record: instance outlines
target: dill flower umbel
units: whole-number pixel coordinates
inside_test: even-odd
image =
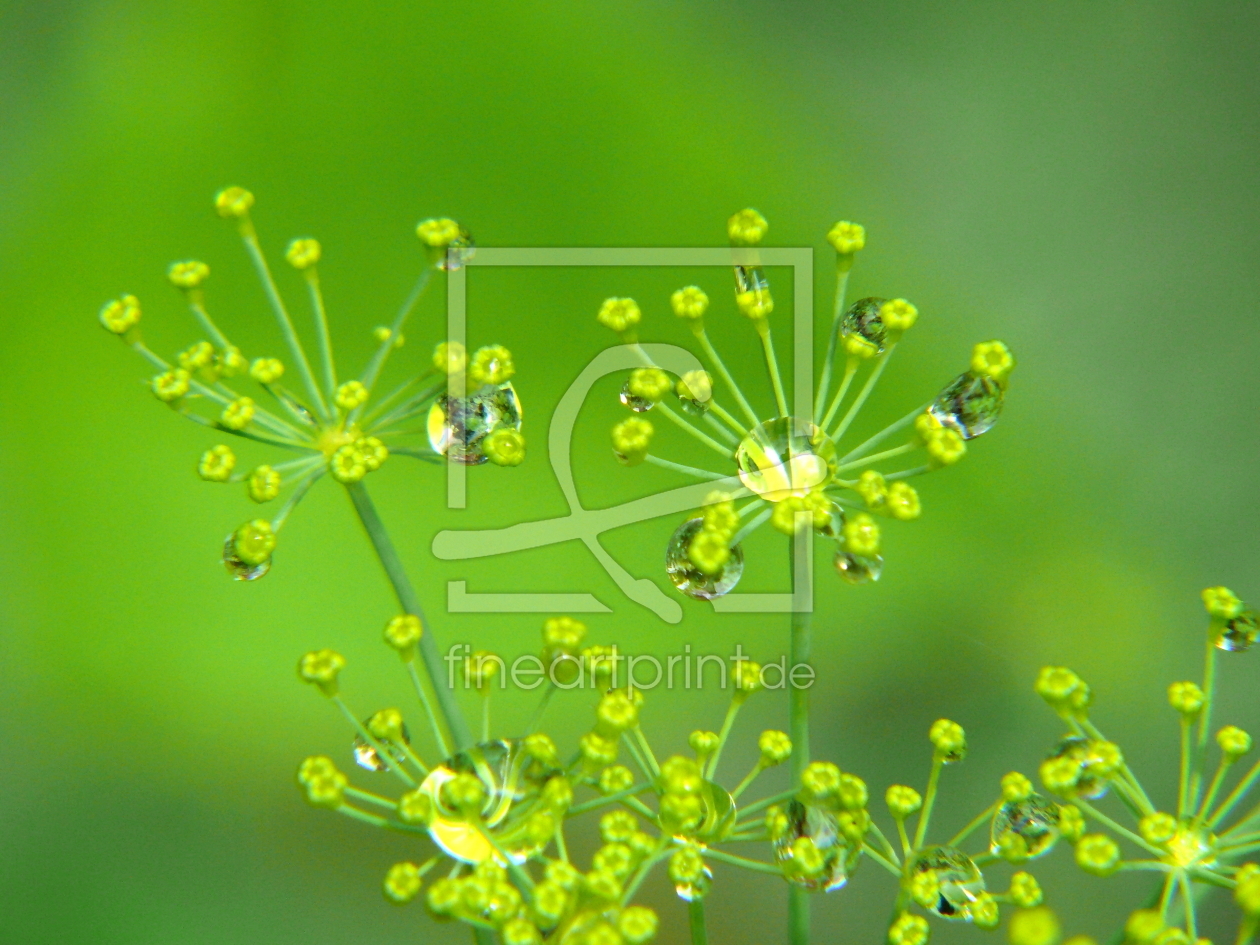
[[[322,246],[312,238],[291,240],[284,257],[306,282],[318,355],[315,363],[308,357],[262,249],[250,215],[255,196],[241,187],[228,187],[215,196],[216,211],[238,229],[284,340],[288,361],[268,355],[248,359],[208,313],[205,286],[211,271],[206,263],[192,259],[171,264],[167,277],[182,293],[204,337],[168,361],[147,348],[140,334],[141,305],[129,294],[105,303],[99,314],[100,323],[146,359],[158,372],[148,384],[156,398],[184,417],[218,433],[294,453],[295,459],[245,468],[227,443],[210,446],[197,462],[197,473],[207,482],[242,483],[253,503],[271,503],[287,491],[288,496],[275,514],[249,520],[226,537],[222,560],[234,579],[255,580],[268,572],[279,531],[308,490],[326,474],[348,487],[358,506],[367,500],[357,485],[394,455],[467,464],[519,465],[524,456],[520,403],[510,379],[516,371],[510,351],[497,345],[481,348],[469,358],[456,341],[438,343],[431,360],[392,389],[381,390],[381,374],[391,354],[405,342],[402,331],[435,271],[462,267],[474,250],[466,229],[447,219],[424,220],[416,229],[429,261],[392,323],[373,332],[379,346],[362,370],[352,378],[339,378],[318,273]],[[242,381],[256,388],[248,395],[237,390]],[[296,373],[296,389],[284,381]]]
[[[1126,941],[1195,942],[1199,937],[1196,911],[1204,893],[1216,887],[1232,890],[1242,914],[1237,942],[1251,942],[1260,924],[1260,865],[1245,861],[1260,854],[1260,805],[1238,813],[1260,778],[1260,761],[1250,766],[1242,776],[1234,776],[1235,765],[1253,750],[1252,735],[1233,725],[1211,730],[1218,653],[1244,653],[1257,641],[1260,618],[1227,588],[1213,587],[1202,592],[1208,620],[1202,682],[1178,681],[1168,687],[1168,702],[1179,723],[1181,759],[1176,773],[1177,797],[1162,810],[1141,783],[1119,746],[1109,741],[1091,718],[1092,693],[1087,683],[1064,667],[1044,667],[1034,687],[1069,729],[1041,767],[1041,778],[1048,790],[1069,800],[1077,813],[1072,831],[1062,833],[1075,844],[1076,863],[1086,872],[1103,877],[1119,871],[1149,872],[1158,880],[1152,906],[1133,912],[1125,929]],[[1108,813],[1101,802],[1110,794],[1114,810]]]
[[[836,252],[837,285],[829,343],[811,416],[793,416],[785,394],[772,338],[773,297],[764,271],[758,265],[735,265],[733,308],[748,320],[763,348],[773,403],[769,411],[753,403],[717,351],[705,328],[711,297],[699,286],[686,286],[669,299],[674,313],[688,325],[710,367],[671,379],[637,343],[643,314],[639,304],[630,298],[607,298],[596,317],[637,350],[645,366],[632,372],[621,391],[620,401],[635,414],[613,427],[613,454],[622,465],[655,464],[704,481],[738,476],[743,488],[733,493],[716,492],[675,531],[666,548],[666,570],[673,585],[686,596],[702,599],[721,597],[737,586],[744,569],[743,539],[766,522],[789,536],[807,528],[832,542],[834,570],[848,584],[879,580],[883,567],[881,518],[910,522],[921,514],[921,499],[909,479],[959,462],[969,443],[997,423],[1015,360],[1000,340],[975,345],[968,367],[928,402],[859,444],[841,447],[903,337],[917,322],[919,310],[905,299],[868,297],[846,305],[846,288],[855,253],[866,245],[862,226],[842,220],[827,235]],[[666,419],[723,458],[724,472],[690,467],[665,459],[651,450],[655,429],[648,412]],[[727,230],[733,247],[754,247],[763,240],[769,225],[759,212],[748,208],[731,217]],[[889,462],[917,454],[916,464],[888,470]]]

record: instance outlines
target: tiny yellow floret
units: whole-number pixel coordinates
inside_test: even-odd
[[[995,340],[976,344],[973,349],[970,367],[975,374],[988,376],[1001,383],[1005,382],[1016,364],[1013,355],[1003,342]]]
[[[334,696],[338,690],[338,676],[346,664],[345,658],[335,651],[326,648],[309,652],[302,657],[298,665],[298,675],[302,681],[315,685],[327,696]]]
[[[416,231],[418,237],[425,246],[435,249],[444,249],[453,242],[461,238],[463,232],[461,226],[454,220],[447,218],[432,218],[421,221],[417,224]]]
[[[525,437],[520,431],[510,428],[501,428],[494,431],[482,441],[482,450],[490,462],[498,466],[509,467],[521,465],[525,457],[526,445]]]
[[[285,368],[282,362],[276,358],[256,358],[250,366],[250,375],[253,379],[262,384],[273,384],[283,376]]]
[[[194,260],[175,262],[168,268],[168,279],[175,286],[182,289],[194,289],[200,287],[208,277],[210,271],[208,265],[203,262]]]
[[[322,250],[320,243],[312,238],[299,238],[291,241],[286,251],[286,259],[295,269],[306,270],[314,266],[321,260]]]
[[[879,554],[881,542],[880,528],[871,516],[865,513],[858,513],[846,522],[843,529],[845,548],[849,553],[865,557],[873,557]]]
[[[164,403],[173,403],[186,395],[189,389],[191,379],[189,373],[185,370],[177,368],[156,376],[151,380],[151,388],[155,396]]]
[[[463,371],[467,362],[467,353],[463,345],[454,341],[448,341],[437,344],[433,353],[433,364],[438,371],[450,375]]]
[[[197,471],[201,478],[207,481],[218,482],[226,482],[230,477],[235,467],[237,460],[232,450],[226,445],[220,444],[204,452],[198,464]]]
[[[414,649],[423,635],[423,625],[421,619],[415,614],[401,614],[390,619],[386,625],[383,636],[387,645],[396,650],[406,659],[414,653]]]
[[[1235,618],[1243,611],[1244,603],[1228,588],[1221,586],[1204,589],[1201,595],[1206,609],[1210,616],[1226,620]]]
[[[680,318],[692,321],[697,321],[703,317],[709,305],[709,298],[703,290],[693,285],[676,290],[671,296],[671,306],[676,316]]]
[[[137,324],[141,317],[141,309],[138,299],[133,295],[125,295],[120,298],[109,301],[100,310],[99,319],[103,327],[112,333],[120,335],[124,334]]]
[[[420,869],[416,864],[409,862],[401,862],[393,865],[387,873],[383,883],[383,894],[392,902],[399,904],[404,904],[413,900],[418,894],[422,885]]]
[[[603,302],[597,316],[599,322],[612,330],[620,333],[624,332],[638,324],[641,319],[641,310],[633,298],[610,297]]]
[[[839,255],[850,255],[864,248],[866,235],[865,229],[862,225],[848,221],[838,221],[827,234],[827,239]]]
[[[368,400],[369,392],[365,386],[358,380],[351,380],[340,385],[336,391],[335,402],[343,411],[349,412],[363,405]]]
[[[280,491],[282,483],[282,476],[269,465],[261,465],[252,472],[247,482],[247,494],[254,502],[261,503],[267,502],[276,498]]]
[[[225,219],[240,219],[246,216],[256,200],[250,191],[238,186],[230,186],[219,191],[215,198],[215,207],[219,216]]]
[[[728,219],[727,228],[728,236],[731,243],[738,246],[751,246],[760,243],[768,230],[768,222],[758,211],[752,208],[746,208],[734,214]]]
[[[917,320],[919,313],[917,307],[905,299],[898,298],[886,301],[881,305],[879,312],[880,317],[887,329],[897,332],[904,332],[913,326]]]
[[[220,416],[220,424],[227,429],[238,431],[244,429],[253,419],[256,413],[256,405],[251,398],[243,396],[231,402],[224,408]]]
[[[511,353],[507,348],[500,345],[493,345],[480,348],[475,352],[468,366],[468,377],[471,387],[479,387],[483,385],[498,385],[508,381],[515,373],[515,368]]]

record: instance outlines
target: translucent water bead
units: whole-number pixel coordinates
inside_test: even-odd
[[[787,819],[787,829],[773,841],[776,861],[782,865],[788,864],[793,858],[793,844],[800,838],[810,838],[823,857],[823,869],[816,874],[806,876],[797,871],[788,870],[791,883],[812,891],[831,892],[844,886],[860,858],[860,848],[848,842],[841,832],[836,815],[823,807],[792,800],[784,809]]]
[[[522,421],[521,404],[513,386],[509,382],[496,386],[487,386],[463,398],[440,396],[430,410],[427,422],[428,436],[431,447],[439,454],[464,465],[477,465],[487,462],[487,457],[482,448],[482,442],[494,430],[502,428],[520,429]]]
[[[938,900],[929,909],[937,915],[949,919],[969,921],[972,917],[972,908],[980,894],[986,890],[984,877],[972,859],[956,848],[947,846],[935,846],[924,849],[914,861],[912,868],[917,873],[934,872],[939,886]]]
[[[804,496],[812,490],[824,488],[835,476],[837,460],[835,447],[830,438],[814,423],[794,418],[779,418],[762,423],[751,430],[738,447],[735,456],[739,478],[748,489],[768,501],[777,502],[792,496]]]
[[[968,371],[961,375],[944,388],[928,408],[928,412],[943,426],[954,429],[965,441],[980,436],[995,425],[1000,415],[1003,403],[1004,393],[1002,386],[990,376]]]
[[[705,519],[698,517],[685,522],[674,533],[667,544],[665,562],[667,575],[675,587],[684,594],[695,599],[708,600],[723,596],[731,591],[738,583],[744,570],[744,556],[742,548],[738,545],[731,548],[729,558],[715,574],[708,574],[696,567],[687,553],[692,540],[703,528]]]

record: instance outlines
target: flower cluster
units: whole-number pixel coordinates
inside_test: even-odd
[[[238,454],[224,442],[206,449],[195,469],[208,482],[243,483],[248,498],[259,505],[272,502],[288,489],[288,497],[274,516],[250,519],[231,533],[224,544],[223,561],[235,579],[254,580],[268,572],[280,528],[311,487],[326,474],[351,488],[395,454],[436,462],[519,464],[524,455],[520,405],[510,379],[516,371],[509,350],[495,344],[468,355],[459,342],[438,343],[430,364],[387,392],[377,386],[389,356],[404,343],[403,328],[435,271],[461,267],[474,250],[468,232],[449,219],[422,220],[416,230],[428,258],[416,284],[391,324],[374,329],[378,346],[363,370],[349,380],[338,376],[318,272],[322,249],[314,238],[293,239],[284,256],[307,284],[319,361],[313,365],[299,337],[260,244],[250,214],[255,199],[249,191],[231,186],[215,196],[216,211],[239,230],[287,348],[289,363],[273,356],[246,357],[210,316],[205,291],[210,266],[198,260],[177,261],[167,270],[170,283],[181,291],[204,336],[168,361],[146,347],[140,332],[141,305],[131,294],[106,302],[99,314],[100,323],[142,356],[159,372],[148,382],[154,397],[182,416],[217,432],[294,453],[296,459],[238,469]],[[298,392],[285,385],[290,367],[298,376]],[[238,389],[245,379],[256,388],[252,395]]]
[[[675,315],[687,324],[714,373],[701,369],[674,377],[654,363],[637,341],[642,310],[632,298],[608,298],[596,317],[636,350],[645,364],[629,374],[619,399],[634,414],[615,425],[612,432],[613,455],[626,466],[649,462],[701,480],[721,480],[737,475],[742,487],[736,492],[715,491],[673,534],[666,549],[666,570],[676,589],[693,598],[712,599],[732,591],[745,568],[741,541],[766,522],[789,536],[808,528],[833,541],[835,570],[846,583],[860,584],[879,579],[882,569],[880,517],[909,521],[921,515],[920,497],[908,479],[959,462],[971,440],[990,430],[999,417],[1014,359],[1002,341],[977,343],[968,369],[944,387],[936,397],[862,442],[842,451],[839,447],[873,391],[900,339],[918,321],[918,309],[905,299],[863,298],[846,307],[846,288],[855,253],[865,246],[865,228],[851,222],[838,222],[827,235],[836,252],[837,287],[829,343],[811,416],[795,416],[788,406],[774,349],[771,322],[775,306],[766,275],[750,250],[763,240],[769,224],[757,211],[748,208],[730,217],[727,234],[740,256],[734,268],[733,308],[747,318],[762,343],[773,400],[769,413],[755,407],[719,355],[705,328],[711,299],[698,285],[681,288],[669,300]],[[653,410],[732,464],[725,473],[690,467],[657,456],[651,450],[655,429],[646,414]],[[886,472],[885,463],[918,452],[919,464]],[[715,374],[735,403],[730,410],[716,396]],[[841,365],[838,386],[832,396],[833,376]],[[898,435],[904,442],[876,449]],[[859,374],[865,377],[850,401]]]
[[[1069,730],[1040,768],[1040,777],[1048,791],[1067,799],[1096,828],[1073,837],[1076,863],[1088,873],[1104,877],[1120,871],[1150,872],[1159,879],[1151,906],[1132,912],[1124,932],[1126,942],[1166,945],[1199,942],[1196,916],[1199,893],[1218,887],[1231,890],[1242,914],[1238,943],[1249,942],[1260,927],[1260,864],[1241,862],[1260,851],[1260,806],[1236,813],[1260,778],[1260,761],[1252,765],[1241,777],[1231,778],[1235,766],[1253,748],[1250,734],[1230,724],[1212,733],[1212,714],[1218,652],[1238,653],[1250,649],[1260,633],[1260,618],[1228,589],[1216,586],[1202,592],[1208,616],[1205,664],[1202,682],[1180,681],[1170,684],[1167,697],[1181,730],[1176,803],[1158,808],[1129,765],[1120,747],[1107,739],[1091,719],[1092,690],[1077,674],[1063,667],[1044,667],[1036,682],[1036,690],[1062,719]],[[1118,802],[1116,814],[1106,813],[1098,802],[1108,794]]]

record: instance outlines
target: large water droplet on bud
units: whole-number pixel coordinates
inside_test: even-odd
[[[836,571],[843,580],[852,585],[860,585],[879,580],[884,563],[883,557],[878,555],[872,557],[860,556],[852,554],[843,550],[838,550],[833,561]]]
[[[387,770],[388,765],[371,744],[360,735],[356,734],[353,741],[353,753],[356,764],[367,770],[379,772]],[[405,751],[401,746],[388,739],[376,738],[377,741],[397,765],[402,766],[407,760]],[[400,732],[403,744],[410,745],[410,734],[405,724],[401,726]],[[370,717],[363,722],[366,728],[371,722]]]
[[[887,299],[876,297],[868,297],[855,302],[845,311],[841,321],[841,334],[846,335],[857,335],[875,347],[878,352],[882,352],[885,347],[887,332],[880,311]]]
[[[667,546],[665,560],[667,575],[677,589],[688,596],[696,599],[709,600],[723,596],[731,591],[741,578],[744,567],[744,556],[741,546],[730,547],[729,558],[714,575],[705,573],[691,561],[688,552],[692,540],[703,528],[705,519],[698,517],[684,522],[672,535]]]
[[[430,410],[427,422],[429,443],[436,452],[464,465],[480,465],[488,460],[482,449],[482,441],[493,431],[500,428],[520,429],[522,421],[521,404],[511,383],[505,383],[497,386],[487,386],[472,394],[462,398],[442,396],[437,399]]]
[[[1254,611],[1246,610],[1235,617],[1224,622],[1215,640],[1215,644],[1219,649],[1229,652],[1241,652],[1250,649],[1260,634],[1260,621]]]
[[[979,869],[970,857],[956,848],[947,846],[934,846],[924,849],[915,859],[911,869],[917,873],[933,871],[939,884],[939,895],[937,901],[929,910],[941,917],[956,920],[969,921],[972,917],[972,908],[980,894],[985,891],[985,880]]]
[[[1022,839],[1026,846],[1028,858],[1035,858],[1049,851],[1059,837],[1060,812],[1057,804],[1037,794],[1033,794],[1024,800],[1004,803],[996,812],[991,827],[991,851],[998,854],[1002,849],[1003,835],[1012,834]]]
[[[257,580],[268,573],[271,567],[272,561],[270,557],[258,564],[251,565],[243,561],[238,555],[236,549],[236,532],[227,535],[223,549],[222,560],[224,565],[234,580],[247,581]]]
[[[842,834],[836,814],[821,806],[792,800],[783,808],[787,819],[787,829],[773,841],[776,860],[785,870],[790,882],[811,891],[831,892],[844,886],[859,862],[861,851],[860,845],[852,843]],[[823,867],[818,873],[806,876],[791,868],[794,857],[793,844],[803,837],[811,840],[823,857]]]
[[[929,407],[928,411],[941,425],[955,430],[965,441],[980,436],[995,425],[1000,415],[1003,404],[1004,394],[1002,386],[990,376],[968,372],[961,375],[945,387]]]
[[[835,447],[830,438],[814,423],[794,418],[779,418],[762,423],[751,430],[738,447],[735,457],[739,478],[748,489],[770,502],[778,502],[791,496],[804,496],[812,490],[821,490],[834,478],[837,460]]]

